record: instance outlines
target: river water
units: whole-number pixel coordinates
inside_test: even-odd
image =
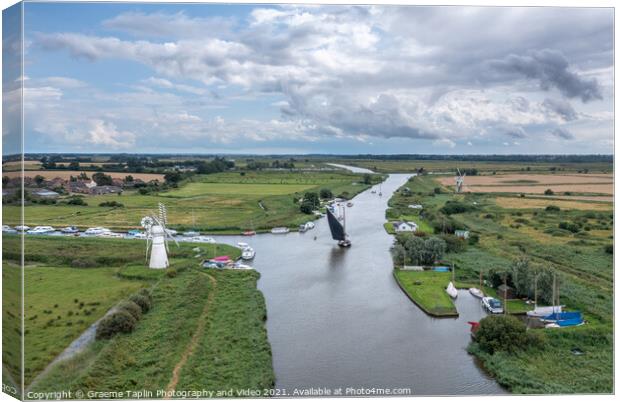
[[[273,363],[277,379],[276,387],[291,393],[294,388],[307,389],[312,387],[343,388],[410,388],[414,395],[498,394],[506,392],[478,367],[474,359],[465,350],[469,341],[469,321],[478,320],[485,315],[478,301],[465,291],[460,291],[456,302],[460,317],[439,319],[429,317],[413,304],[399,288],[392,275],[392,262],[389,249],[394,239],[383,230],[387,203],[392,193],[406,182],[410,175],[392,173],[382,185],[383,197],[366,190],[353,199],[354,206],[347,209],[347,229],[353,243],[350,249],[340,249],[331,238],[326,219],[317,220],[316,228],[305,233],[291,233],[284,235],[260,235],[249,238],[238,236],[215,236],[218,241],[234,244],[239,241],[248,242],[258,252],[252,264],[261,274],[259,288],[265,296],[268,314],[267,329],[273,353]]]

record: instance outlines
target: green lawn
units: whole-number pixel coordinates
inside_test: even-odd
[[[448,295],[445,290],[451,279],[451,272],[421,271],[409,271],[394,269],[394,275],[404,292],[421,308],[430,315],[437,316],[452,316],[459,315],[452,300]]]
[[[221,195],[257,195],[262,196],[291,194],[296,193],[301,193],[314,187],[313,185],[295,184],[270,184],[226,183],[189,183],[178,189],[166,192],[164,196],[169,197],[184,198],[216,194]]]

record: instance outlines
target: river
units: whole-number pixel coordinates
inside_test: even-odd
[[[248,242],[258,252],[252,264],[261,274],[259,288],[265,296],[268,313],[267,330],[273,353],[273,363],[277,379],[276,387],[288,391],[314,387],[341,388],[410,388],[414,395],[498,394],[506,392],[478,367],[474,359],[465,350],[469,341],[469,320],[478,320],[485,315],[478,301],[467,292],[461,290],[456,303],[461,317],[438,319],[429,317],[413,304],[399,288],[392,276],[392,262],[389,249],[394,239],[383,230],[387,203],[392,193],[406,182],[410,175],[392,173],[382,185],[383,197],[366,190],[353,199],[354,206],[347,209],[347,228],[353,243],[350,249],[340,249],[331,238],[325,218],[317,221],[316,228],[305,233],[291,233],[284,235],[259,235],[251,238],[238,236],[215,236],[218,241],[234,244],[239,241]]]

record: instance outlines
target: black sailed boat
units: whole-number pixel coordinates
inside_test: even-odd
[[[350,247],[351,243],[346,232],[346,227],[343,220],[343,224],[340,223],[337,217],[333,214],[329,208],[327,210],[327,216],[330,229],[333,239],[338,241],[338,245],[341,247]],[[343,211],[343,218],[344,216],[344,209]]]

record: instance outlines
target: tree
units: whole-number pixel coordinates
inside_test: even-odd
[[[126,183],[130,183],[134,182],[134,179],[132,175],[128,175],[124,178],[124,182]]]
[[[396,243],[396,244],[392,246],[391,251],[390,249],[393,259],[395,265],[400,265],[404,266],[407,254],[407,251],[404,246],[399,243]]]
[[[320,190],[320,198],[323,199],[329,199],[333,198],[333,194],[331,190],[326,188],[324,188]]]
[[[533,270],[530,266],[529,259],[525,258],[520,258],[514,261],[512,265],[512,274],[513,284],[517,294],[522,296],[533,297],[534,283],[535,274],[533,276]]]
[[[425,244],[424,239],[414,236],[410,236],[404,243],[405,248],[408,256],[411,263],[415,265],[419,265],[424,263],[424,256]]]
[[[544,195],[554,195],[554,191],[550,189],[546,189],[544,192]]]
[[[479,345],[482,350],[490,354],[500,351],[514,352],[526,348],[528,344],[528,338],[525,324],[515,317],[510,315],[498,315],[496,316],[488,316],[480,320],[480,325],[475,335],[475,340]]]
[[[36,175],[34,179],[37,186],[41,186],[45,180],[45,177],[41,175]]]
[[[372,178],[370,174],[366,173],[363,177],[363,183],[369,185],[372,183]]]
[[[164,179],[166,183],[172,185],[177,185],[183,178],[180,172],[175,171],[173,172],[169,172],[164,175]]]
[[[11,179],[7,176],[3,176],[2,179],[2,183],[3,187],[5,187],[9,184],[10,180]]]
[[[424,264],[431,264],[435,261],[441,259],[446,249],[446,245],[445,241],[439,238],[435,237],[430,237],[424,241],[425,250],[424,257]]]
[[[79,162],[75,161],[69,163],[68,168],[70,170],[79,170],[80,167]]]
[[[107,175],[106,174],[101,172],[97,172],[92,175],[92,178],[98,186],[110,185],[114,184],[113,183],[111,176]]]

